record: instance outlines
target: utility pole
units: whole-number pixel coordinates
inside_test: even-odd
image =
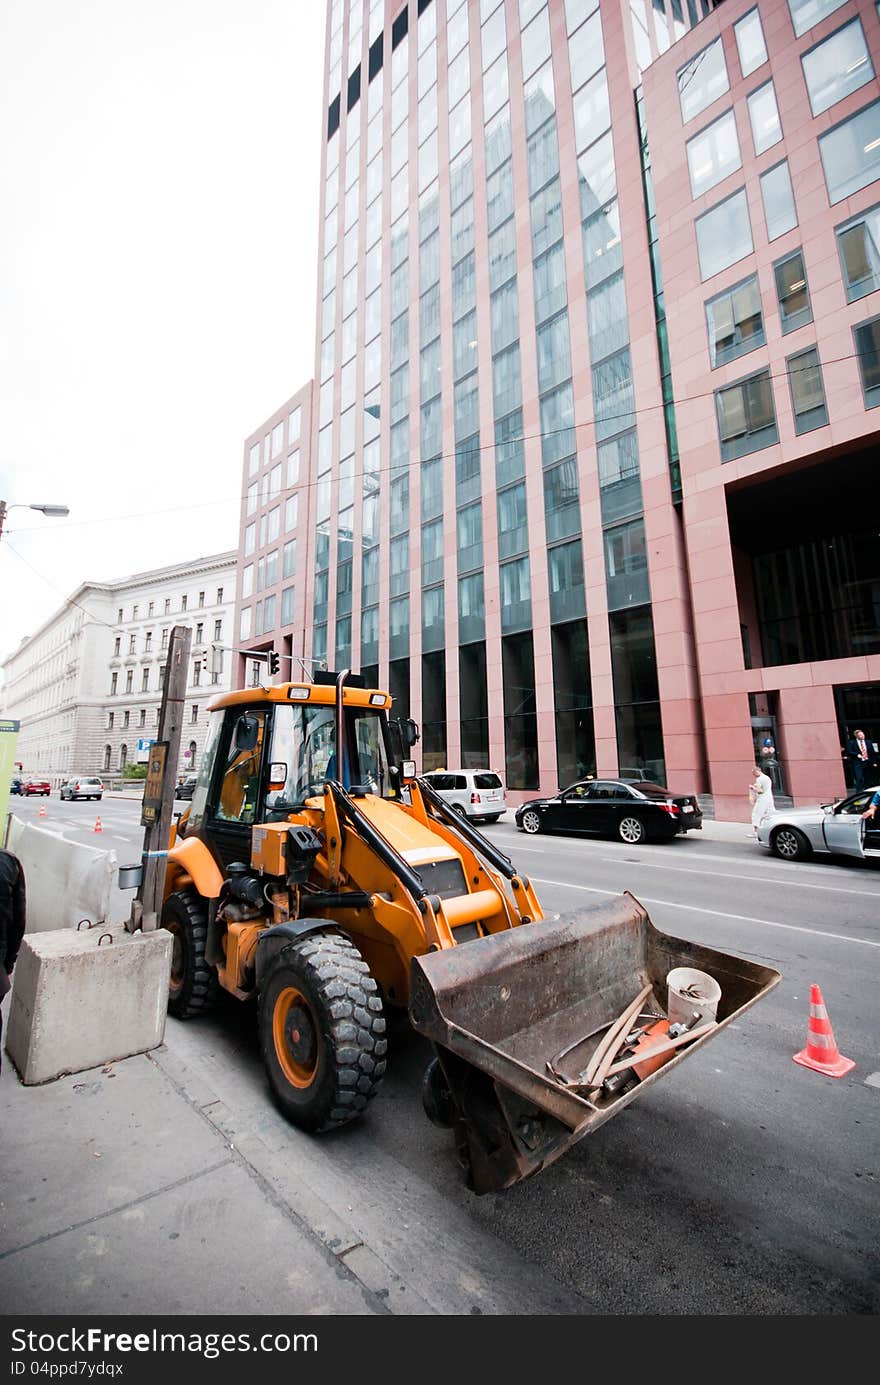
[[[166,663],[157,740],[151,748],[147,781],[145,785],[141,822],[145,828],[143,852],[143,878],[132,906],[131,916],[126,925],[127,932],[135,932],[139,927],[146,933],[158,928],[163,901],[168,845],[174,801],[174,793],[182,730],[192,634],[190,627],[175,625],[171,632]]]

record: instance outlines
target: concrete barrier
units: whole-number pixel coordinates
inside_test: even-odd
[[[116,886],[118,864],[115,851],[70,841],[54,832],[12,816],[9,829],[8,847],[20,860],[24,869],[27,894],[27,933],[41,932],[74,927],[85,917],[92,923],[119,922],[128,915],[131,895],[121,895]]]
[[[67,1073],[78,1072],[155,1048],[163,1041],[173,939],[167,930],[129,936],[122,926],[78,932],[65,929],[25,936],[13,976],[6,1049],[25,1085],[41,1084]]]

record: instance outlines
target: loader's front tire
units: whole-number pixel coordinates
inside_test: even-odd
[[[283,949],[273,962],[260,994],[259,1030],[264,1061],[273,1096],[284,1115],[299,1127],[317,1133],[347,1123],[361,1114],[377,1090],[386,1066],[386,1025],[379,990],[357,948],[341,934],[316,932]]]
[[[207,932],[207,919],[204,903],[200,895],[193,889],[184,889],[168,896],[162,911],[162,926],[172,933],[174,939],[169,987],[168,1012],[177,1018],[186,1019],[205,1012],[213,1006],[220,991],[216,971],[204,961]]]

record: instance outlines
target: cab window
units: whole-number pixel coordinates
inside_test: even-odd
[[[266,713],[264,708],[246,711],[232,721],[229,743],[227,747],[214,810],[214,817],[218,822],[237,823],[250,826],[255,820],[259,792]]]

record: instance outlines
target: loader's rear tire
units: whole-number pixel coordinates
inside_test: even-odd
[[[386,1024],[378,988],[356,947],[344,936],[329,932],[311,934],[282,950],[273,963],[261,991],[259,1025],[263,1057],[274,1099],[285,1116],[301,1128],[318,1133],[358,1118],[376,1092],[386,1067]]]
[[[206,910],[201,896],[194,889],[186,889],[170,894],[163,907],[162,925],[174,936],[168,1004],[169,1013],[178,1018],[185,1019],[204,1013],[212,1007],[219,993],[219,985],[216,973],[205,961],[207,926]]]

